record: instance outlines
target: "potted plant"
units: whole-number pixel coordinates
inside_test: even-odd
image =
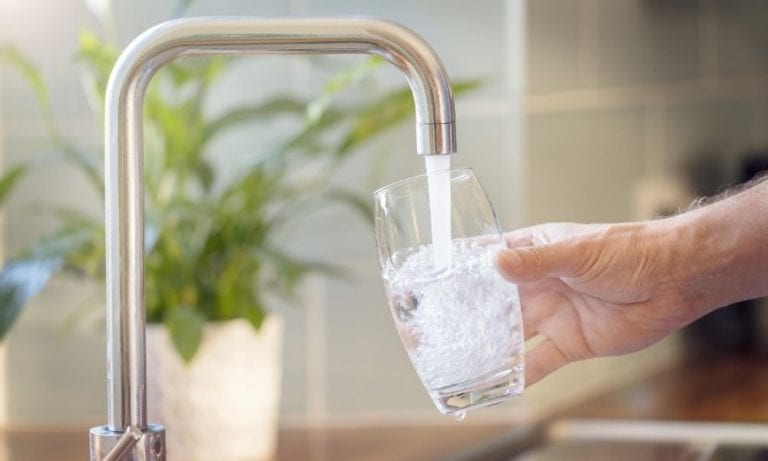
[[[269,457],[274,446],[276,413],[279,399],[281,323],[267,313],[270,296],[291,297],[304,276],[311,272],[336,270],[329,264],[301,259],[280,245],[278,236],[321,202],[340,201],[370,220],[369,201],[326,181],[349,156],[378,134],[411,117],[413,110],[409,89],[401,88],[354,104],[338,105],[336,99],[346,87],[365,84],[383,62],[377,58],[367,59],[332,76],[318,97],[306,100],[290,95],[277,95],[257,103],[244,103],[213,115],[206,110],[206,99],[223,74],[237,64],[235,59],[201,58],[170,63],[154,78],[145,98],[145,246],[145,301],[147,314],[150,411],[161,410],[152,419],[167,425],[169,453],[182,459],[228,459]],[[103,221],[75,209],[51,209],[60,223],[56,230],[14,258],[0,275],[0,293],[10,293],[1,310],[14,316],[54,273],[103,281],[105,245]],[[257,155],[234,175],[223,174],[209,156],[212,142],[233,128],[276,119],[292,120],[298,128],[287,132],[277,145]],[[115,45],[87,31],[80,35],[77,60],[83,66],[87,91],[98,113],[102,113],[107,79],[120,51]],[[78,167],[99,195],[104,193],[100,156],[88,155],[60,134],[53,119],[39,74],[27,61],[17,60],[36,92],[54,144],[62,154],[62,158]],[[108,2],[90,2],[100,17],[108,16]],[[223,428],[227,431],[226,444],[207,435]],[[298,167],[316,172],[311,178],[294,174]],[[456,85],[455,92],[465,91],[476,85],[471,82]],[[8,267],[25,270],[25,277],[13,277]],[[182,11],[190,2],[178,2]]]

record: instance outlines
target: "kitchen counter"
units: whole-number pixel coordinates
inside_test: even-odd
[[[568,420],[685,421],[768,423],[768,358],[754,357],[725,357],[689,363],[578,404],[554,416],[558,420]],[[459,452],[472,453],[477,447],[493,451],[496,440],[510,440],[510,426],[466,424],[461,425],[327,428],[282,428],[279,435],[278,459],[284,461],[410,461],[440,459],[487,459],[455,456]],[[87,427],[60,429],[7,429],[0,434],[4,443],[0,447],[0,461],[82,461],[88,459]],[[536,430],[531,428],[533,436],[520,437],[519,440],[536,440]]]
[[[279,435],[278,461],[343,461],[425,460],[442,458],[452,453],[495,438],[507,431],[508,427],[487,425],[457,425],[453,426],[417,426],[409,427],[353,428],[281,429]],[[88,428],[71,427],[64,429],[7,429],[0,433],[0,461],[83,461],[88,459]]]
[[[750,356],[726,356],[687,363],[625,387],[586,400],[560,413],[557,417],[578,418],[729,422],[768,423],[768,357]]]

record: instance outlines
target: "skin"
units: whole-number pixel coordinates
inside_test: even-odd
[[[530,386],[566,364],[595,357],[626,354],[648,346],[715,309],[736,302],[768,295],[768,181],[762,181],[737,194],[667,219],[622,224],[589,224],[550,223],[517,230],[506,235],[509,249],[497,254],[496,266],[503,277],[519,285],[526,339],[541,335],[543,340],[526,353],[526,384]]]

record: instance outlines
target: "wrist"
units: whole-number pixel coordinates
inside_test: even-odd
[[[673,275],[683,298],[697,318],[731,302],[726,287],[721,285],[724,281],[723,276],[734,262],[735,239],[730,230],[722,226],[709,210],[699,209],[669,219],[672,228],[671,237],[674,241],[671,253]]]
[[[716,203],[670,218],[669,223],[673,230],[672,237],[678,244],[673,246],[672,256],[674,271],[682,294],[691,307],[699,316],[723,306],[758,297],[768,295],[768,206],[765,194],[766,183]]]

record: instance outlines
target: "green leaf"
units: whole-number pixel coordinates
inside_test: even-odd
[[[59,231],[66,229],[85,229],[96,230],[103,229],[104,224],[102,216],[96,217],[83,211],[68,207],[52,204],[42,204],[42,205],[31,208],[32,214],[45,213],[58,220],[61,224]],[[43,238],[40,242],[50,240],[57,235],[63,235],[58,232],[55,232]]]
[[[240,315],[252,325],[254,329],[258,331],[261,327],[266,316],[266,311],[263,305],[257,300],[253,299],[252,302],[245,302],[240,305],[239,311]]]
[[[81,153],[68,141],[61,135],[55,120],[47,87],[38,69],[21,53],[14,48],[0,48],[0,60],[10,63],[22,74],[33,89],[51,141],[65,158],[77,166],[88,179],[96,190],[103,194],[104,187],[99,168],[95,159]],[[81,35],[81,54],[96,60],[96,56],[110,60],[101,76],[102,84],[97,91],[102,95],[106,90],[106,82],[113,63],[117,56],[117,50],[112,50],[111,57],[107,58],[101,55],[108,54],[106,46],[102,45],[93,34],[85,33]]]
[[[323,91],[320,96],[309,104],[306,111],[307,123],[312,124],[316,123],[330,107],[334,101],[337,95],[345,89],[352,85],[368,79],[385,61],[381,58],[377,56],[371,56],[360,63],[351,67],[336,75],[325,84]]]
[[[171,310],[166,319],[166,325],[168,329],[173,343],[183,360],[188,363],[192,360],[202,341],[205,318],[198,312],[191,308],[182,306]]]
[[[4,202],[14,187],[22,177],[23,177],[27,170],[26,166],[18,166],[13,168],[0,178],[0,203]]]
[[[10,47],[0,47],[0,62],[4,62],[13,66],[24,78],[31,87],[36,97],[37,102],[42,115],[46,123],[49,134],[56,143],[62,138],[55,124],[49,91],[39,70],[30,60],[17,49]]]
[[[34,258],[14,260],[5,265],[0,272],[0,340],[4,337],[16,320],[24,305],[41,291],[51,276],[61,265],[60,259]]]
[[[215,173],[213,168],[210,163],[204,160],[201,160],[196,169],[197,176],[204,190],[209,191],[213,185],[215,178]]]
[[[202,139],[204,144],[225,130],[240,124],[253,121],[273,118],[279,115],[300,115],[304,113],[305,105],[302,101],[289,97],[280,96],[270,99],[263,103],[246,105],[234,108],[215,118],[207,124]]]
[[[88,84],[88,95],[92,101],[98,101],[98,104],[92,103],[92,109],[101,111],[103,107],[109,77],[112,69],[117,60],[120,52],[114,45],[104,42],[92,32],[88,31],[82,31],[78,37],[78,47],[75,57],[76,60],[86,65],[89,72],[84,75]]]
[[[161,73],[169,76],[177,90],[189,86],[206,87],[215,82],[218,77],[222,74],[228,63],[232,61],[231,57],[219,56],[213,57],[188,57],[181,60],[171,62],[160,70]]]
[[[256,254],[270,263],[273,267],[274,272],[270,280],[267,281],[272,287],[285,294],[291,295],[299,281],[310,271],[309,266],[305,262],[301,261],[274,247],[265,247],[259,249]]]
[[[367,222],[372,225],[374,224],[374,215],[373,206],[370,201],[351,191],[339,188],[329,188],[323,195],[331,201],[335,201],[348,206]]]
[[[0,60],[14,66],[31,86],[44,113],[50,113],[50,97],[48,89],[38,68],[25,56],[17,49],[10,47],[2,47],[0,50]]]
[[[101,171],[101,166],[98,162],[96,156],[85,153],[72,146],[69,142],[62,140],[59,144],[60,152],[63,157],[72,164],[87,178],[91,185],[97,193],[103,196],[105,189]]]
[[[63,224],[56,231],[43,237],[32,247],[18,256],[19,260],[53,261],[57,263],[56,270],[63,270],[75,275],[85,275],[98,280],[102,279],[104,274],[105,240],[103,224],[97,223],[91,219],[75,217],[70,220],[64,219]]]
[[[196,58],[177,61],[164,67],[147,90],[145,101],[147,227],[145,233],[146,312],[148,321],[165,323],[174,346],[185,361],[191,361],[199,348],[206,322],[243,318],[258,330],[268,312],[264,303],[268,295],[290,295],[309,272],[321,272],[342,276],[345,271],[328,263],[307,261],[275,247],[276,236],[323,202],[334,201],[345,205],[371,220],[371,205],[347,189],[328,187],[328,181],[344,159],[381,132],[412,116],[413,105],[408,88],[340,105],[337,100],[349,86],[360,85],[374,73],[383,60],[376,57],[346,69],[328,81],[319,97],[308,104],[305,99],[277,95],[259,103],[234,104],[221,114],[206,115],[207,92],[235,60],[231,58]],[[51,261],[53,271],[100,280],[104,278],[104,223],[89,216],[59,208],[52,211],[60,226],[23,255],[19,260]],[[244,127],[246,123],[277,120],[301,123],[285,133],[265,152],[260,152],[248,166],[233,173],[219,171],[220,162],[213,160],[212,140],[229,129]],[[119,50],[90,32],[81,33],[77,58],[86,69],[94,102],[104,104],[103,95]],[[88,155],[73,142],[62,138],[51,121],[51,131],[58,154],[85,174],[102,190],[101,158]],[[9,326],[24,302],[13,302],[39,290],[48,278],[29,288],[0,291],[0,300],[12,307],[0,312]],[[32,83],[44,112],[51,113],[45,86],[36,69],[25,61],[19,67]],[[192,1],[177,0],[177,14],[184,14]],[[7,193],[0,178],[0,201]],[[460,84],[455,87],[455,95],[466,90]],[[19,178],[11,178],[8,191]],[[36,277],[22,277],[32,283]]]
[[[109,75],[120,53],[119,49],[113,45],[103,41],[91,31],[82,31],[78,37],[78,49],[75,57],[83,60],[91,66],[91,70],[102,76]]]

